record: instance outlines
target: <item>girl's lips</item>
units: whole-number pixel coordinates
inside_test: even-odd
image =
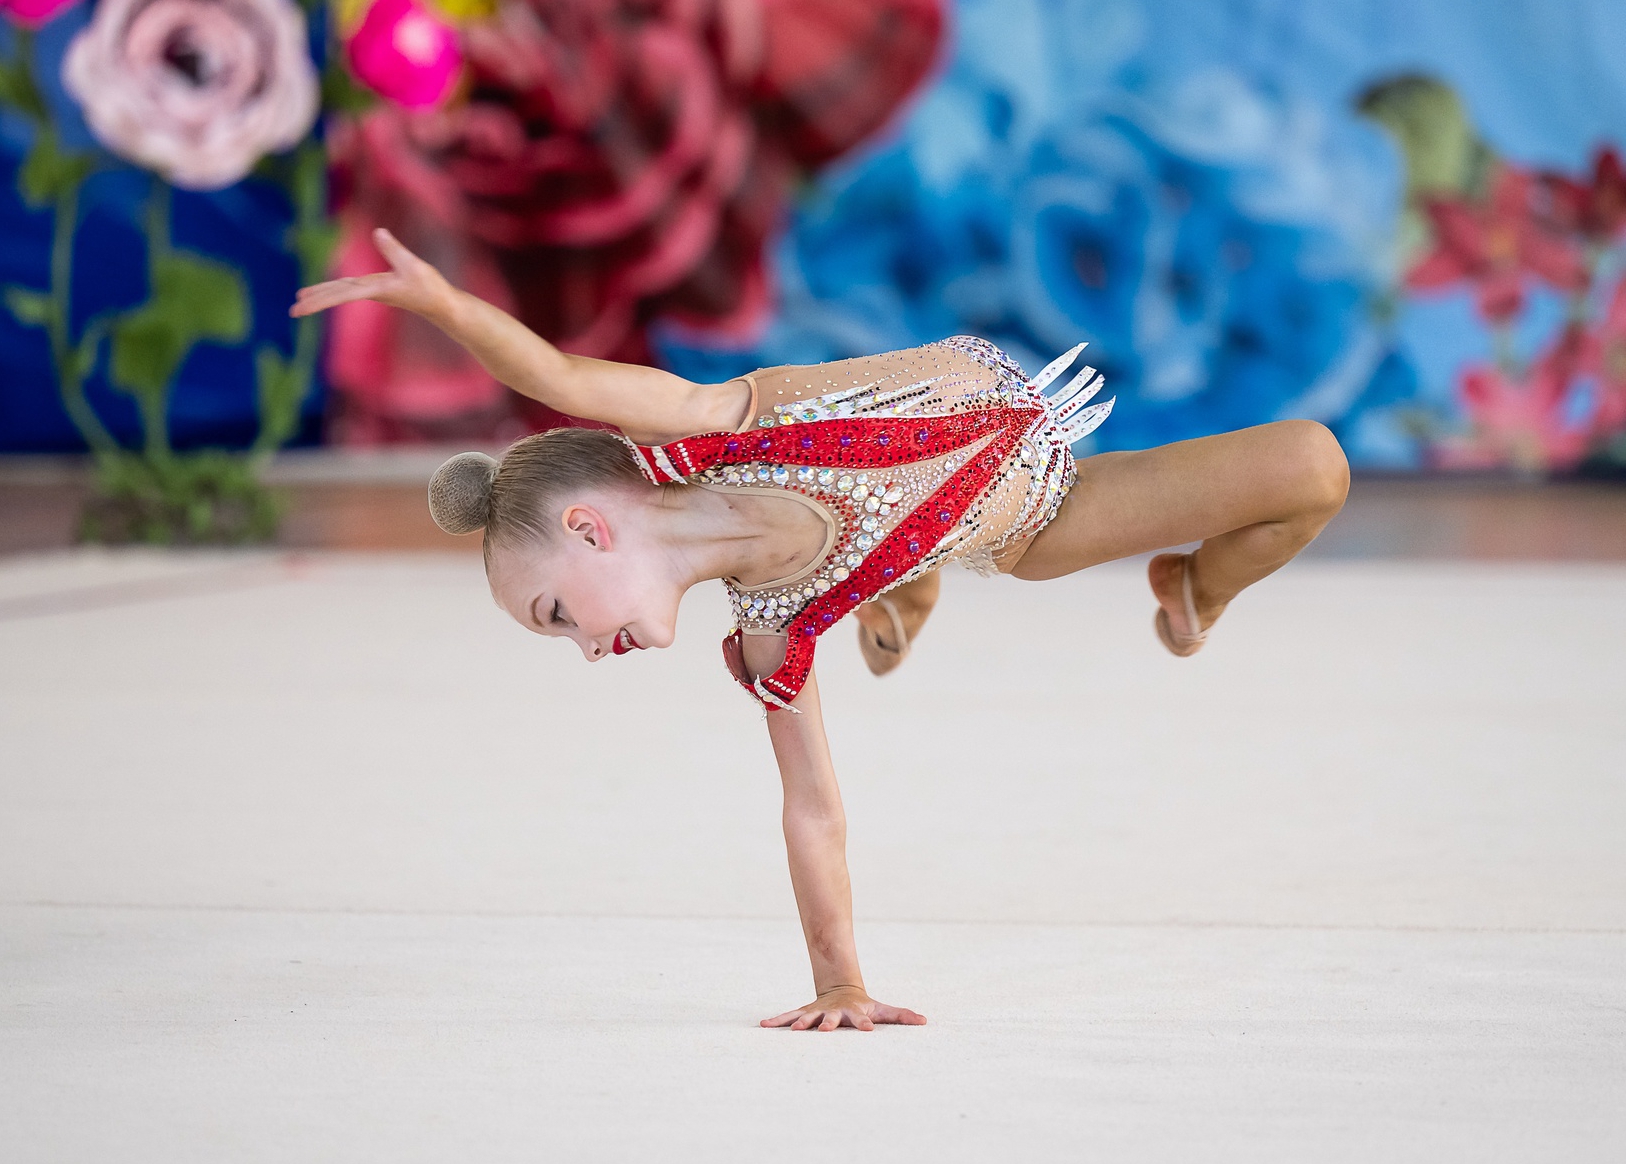
[[[623,628],[618,634],[612,646],[613,653],[617,655],[625,654],[634,649],[644,649],[633,637],[627,629]]]

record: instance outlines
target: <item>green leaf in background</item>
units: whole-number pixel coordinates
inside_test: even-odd
[[[339,235],[339,229],[335,223],[323,221],[291,228],[288,232],[288,244],[297,256],[300,266],[302,283],[307,285],[321,282],[326,276],[329,261]]]
[[[1473,197],[1483,191],[1494,156],[1475,131],[1456,92],[1442,80],[1419,74],[1406,74],[1373,85],[1357,99],[1357,109],[1388,132],[1399,147],[1405,164],[1408,197],[1413,200],[1444,194]]]
[[[157,256],[152,263],[153,293],[148,302],[114,323],[109,373],[114,385],[140,396],[155,398],[166,392],[181,364],[199,339],[228,344],[242,341],[247,331],[247,292],[241,275],[228,265],[183,251]]]
[[[88,538],[161,544],[248,542],[267,539],[274,533],[280,508],[278,499],[260,484],[250,463],[239,455],[219,450],[198,450],[157,459],[122,451],[97,459],[97,490],[83,516],[82,535]]]
[[[314,141],[307,141],[294,152],[289,180],[290,194],[301,218],[325,214],[325,202],[327,187],[327,162],[323,148]]]
[[[191,346],[183,332],[153,302],[120,318],[113,326],[109,375],[115,386],[138,396],[158,397],[163,394]]]
[[[3,299],[7,308],[18,321],[26,325],[38,327],[48,327],[53,321],[55,313],[54,303],[48,294],[18,286],[12,285],[4,288]]]
[[[347,115],[357,115],[365,112],[377,103],[379,99],[374,93],[357,82],[345,67],[337,63],[330,63],[320,76],[321,104],[324,111]]]
[[[1431,199],[1443,197],[1478,199],[1485,195],[1496,159],[1488,145],[1477,135],[1456,92],[1442,80],[1419,74],[1403,74],[1373,85],[1357,98],[1356,109],[1390,135],[1404,162],[1406,197],[1396,235],[1402,267],[1407,267],[1433,245],[1433,228],[1422,207]]]
[[[25,203],[36,209],[51,205],[62,195],[83,181],[93,167],[90,154],[61,150],[54,131],[41,126],[18,174],[18,189]]]
[[[248,329],[247,291],[241,273],[226,264],[190,252],[177,251],[157,257],[153,263],[153,302],[188,338],[188,344],[203,339],[221,343],[237,343],[243,339]]]
[[[14,58],[10,61],[0,62],[0,103],[14,106],[26,116],[39,123],[48,120],[48,108],[27,64],[28,48],[27,39],[22,30],[17,29],[13,31],[18,43]]]
[[[81,381],[92,373],[97,361],[100,344],[108,335],[110,313],[104,312],[91,319],[86,325],[77,343],[66,356],[72,375]]]
[[[296,361],[286,360],[274,346],[266,344],[256,350],[256,365],[261,427],[260,442],[272,448],[279,446],[293,435],[298,426],[299,411],[306,389],[306,377]]]
[[[330,257],[338,239],[338,227],[327,215],[327,160],[321,147],[316,142],[307,142],[295,153],[288,182],[289,193],[296,210],[295,222],[287,233],[287,243],[299,259],[302,282],[312,284],[325,278]]]

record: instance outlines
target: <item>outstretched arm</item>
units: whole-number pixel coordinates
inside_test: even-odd
[[[784,785],[783,825],[792,882],[811,961],[816,995],[814,1002],[761,1022],[766,1027],[830,1030],[846,1025],[866,1030],[883,1023],[922,1025],[927,1020],[913,1011],[876,1002],[867,995],[860,970],[852,926],[851,890],[845,855],[846,828],[845,817],[825,735],[815,677],[811,675],[793,705],[801,714],[779,710],[768,714],[768,728]]]
[[[699,385],[662,370],[566,354],[501,310],[450,285],[433,267],[412,253],[384,229],[374,231],[374,241],[392,269],[386,272],[330,281],[301,289],[289,313],[297,318],[349,302],[368,299],[416,313],[446,332],[502,383],[569,416],[612,423],[638,443],[661,444],[703,432],[736,429],[744,421],[750,391],[738,380],[720,385]]]

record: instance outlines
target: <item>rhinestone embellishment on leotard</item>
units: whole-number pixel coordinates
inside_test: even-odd
[[[787,707],[809,674],[814,640],[855,606],[954,560],[985,572],[997,568],[998,553],[1036,534],[1053,518],[1076,476],[1069,444],[1090,432],[1109,412],[1112,403],[1088,405],[1102,378],[1087,367],[1058,392],[1044,392],[1083,347],[1073,349],[1031,381],[1001,350],[976,338],[956,337],[923,348],[809,368],[769,369],[756,377],[781,376],[777,395],[810,396],[773,404],[751,434],[706,433],[658,447],[632,446],[647,477],[658,483],[681,481],[712,487],[793,491],[830,516],[832,533],[827,550],[799,576],[753,590],[731,581],[728,586],[738,631],[788,635],[785,662],[774,675],[742,683],[767,707]]]
[[[781,633],[812,600],[849,577],[913,508],[973,458],[981,442],[948,455],[889,470],[883,477],[866,472],[842,472],[827,466],[751,464],[708,470],[691,479],[711,485],[788,487],[819,502],[835,519],[838,532],[835,543],[809,576],[780,587],[752,590],[729,584],[731,603],[739,628],[752,633]],[[905,416],[946,416],[1033,401],[1020,371],[999,349],[969,336],[922,348],[924,366],[897,386],[861,383],[811,399],[775,404],[759,425],[764,429],[829,420]],[[1010,482],[1024,472],[1030,481],[1016,522],[992,550],[1042,526],[1055,511],[1071,482],[1072,465],[1063,448],[1047,459],[1036,451],[1046,434],[1037,431],[1026,436],[997,479]],[[887,576],[888,589],[954,558],[955,547],[980,541],[984,522],[980,505],[973,504],[959,522],[947,529],[919,568]],[[931,353],[939,346],[974,356],[993,376],[982,379],[968,392],[944,393],[945,375]],[[923,444],[930,434],[923,427],[914,433],[914,442]],[[888,447],[891,436],[883,433],[874,438],[878,447]],[[812,440],[804,437],[797,447],[811,448]],[[844,437],[840,447],[852,447]]]
[[[834,517],[838,532],[829,551],[808,575],[781,586],[751,589],[729,583],[731,604],[738,627],[752,633],[781,632],[809,602],[828,591],[832,585],[846,580],[909,512],[947,480],[963,457],[952,456],[895,468],[882,473],[841,474],[810,466],[768,466],[752,464],[707,470],[691,478],[697,483],[743,487],[762,486],[766,469],[769,487],[790,488],[818,502]]]

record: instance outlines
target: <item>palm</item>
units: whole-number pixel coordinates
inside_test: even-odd
[[[825,1032],[847,1025],[860,1030],[872,1030],[877,1024],[924,1025],[927,1019],[914,1011],[877,1002],[857,988],[845,987],[829,991],[810,1004],[760,1022],[762,1027],[788,1027],[794,1030],[817,1029]]]
[[[442,297],[448,285],[435,269],[407,249],[385,230],[379,228],[373,235],[375,243],[390,266],[389,271],[328,281],[299,289],[289,313],[295,317],[310,315],[347,303],[362,300],[370,300],[424,314],[431,310]]]

